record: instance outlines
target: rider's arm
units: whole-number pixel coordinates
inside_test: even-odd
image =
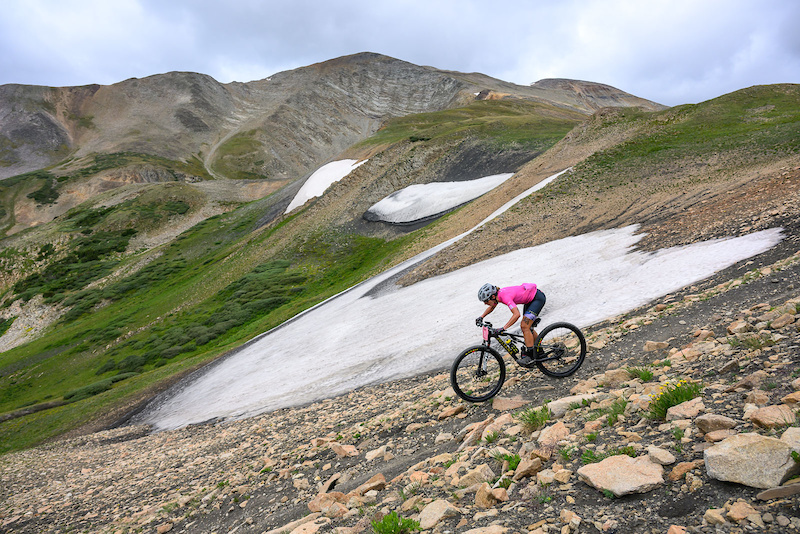
[[[493,312],[497,305],[497,301],[494,301],[493,304],[488,304],[487,308],[483,314],[482,313],[481,318],[485,318],[486,316],[492,312]]]
[[[517,307],[513,307],[515,308],[512,308],[512,316],[508,322],[504,327],[504,330],[507,330],[517,322],[521,315]]]

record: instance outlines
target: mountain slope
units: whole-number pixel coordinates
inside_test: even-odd
[[[737,213],[761,213],[764,206],[784,211],[759,221],[759,227],[795,220],[798,89],[790,85],[747,90],[696,106],[651,111],[602,108],[586,118],[593,102],[647,103],[595,83],[554,81],[508,93],[511,84],[405,64],[382,56],[359,55],[292,71],[263,81],[224,88],[236,98],[222,98],[210,78],[194,88],[195,75],[164,75],[180,87],[152,117],[174,125],[178,99],[211,130],[219,110],[252,97],[264,111],[233,117],[208,146],[209,133],[186,113],[174,144],[162,136],[158,154],[116,150],[150,150],[145,134],[138,138],[129,125],[96,127],[100,131],[128,132],[116,140],[91,132],[81,135],[88,145],[115,152],[80,156],[62,166],[1,182],[8,206],[27,204],[31,213],[40,212],[37,199],[58,193],[55,205],[73,203],[58,218],[5,238],[2,256],[5,311],[4,338],[30,330],[44,336],[0,353],[0,410],[10,418],[0,426],[6,447],[27,446],[84,424],[107,425],[132,405],[179,376],[360,280],[469,228],[510,199],[552,173],[574,166],[573,172],[453,249],[433,258],[404,283],[508,250],[580,232],[632,222],[665,223],[657,242],[685,242],[697,239],[693,226],[680,227],[683,214],[711,183],[713,199],[739,186],[776,185]],[[463,180],[518,170],[515,176],[484,196],[419,228],[370,222],[362,217],[370,206],[406,185]],[[283,213],[312,166],[308,149],[368,161],[297,211]],[[288,178],[226,180],[212,177],[231,172],[253,173],[247,162],[256,146],[269,146],[286,144],[275,168],[307,169]],[[145,104],[141,86],[161,87],[149,80],[124,85],[136,94],[119,105],[127,109]],[[177,158],[190,125],[199,131],[195,148],[203,148],[183,161]],[[696,162],[715,154],[712,179],[698,178]],[[436,95],[437,104],[421,103],[415,79]],[[313,138],[289,135],[314,123]],[[746,230],[719,224],[715,235]],[[411,108],[426,112],[390,118]],[[342,130],[342,138],[318,134]],[[301,114],[304,105],[318,111]]]

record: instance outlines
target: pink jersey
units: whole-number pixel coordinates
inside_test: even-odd
[[[498,291],[497,298],[498,302],[505,304],[513,311],[518,304],[525,304],[530,302],[534,299],[537,292],[537,288],[536,284],[524,283],[522,285],[516,286],[511,286],[502,288]]]

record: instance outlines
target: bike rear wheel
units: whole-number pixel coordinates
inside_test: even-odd
[[[570,376],[578,370],[583,363],[586,353],[586,341],[580,329],[570,323],[558,322],[547,326],[542,331],[537,340],[536,345],[539,350],[535,361],[536,365],[545,375],[558,378]]]
[[[450,375],[452,387],[458,396],[469,402],[482,402],[490,399],[498,393],[504,383],[506,372],[505,363],[501,355],[492,348],[481,345],[468,348],[460,354],[453,363]]]

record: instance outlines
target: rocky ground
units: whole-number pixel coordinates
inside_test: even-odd
[[[800,532],[799,485],[780,485],[796,471],[792,451],[800,451],[796,415],[800,370],[800,256],[794,232],[777,248],[694,286],[586,331],[591,351],[574,377],[558,380],[512,365],[503,388],[495,401],[471,406],[453,395],[446,371],[357,390],[347,395],[240,421],[202,425],[152,434],[146,427],[124,426],[0,457],[0,532],[278,532],[355,534],[372,531],[371,522],[392,512],[419,522],[423,531],[445,534],[470,531],[491,533],[614,532]],[[701,395],[658,421],[648,417],[651,399],[659,395],[660,387],[683,380],[702,384]],[[552,416],[536,431],[522,423],[524,418],[547,403]]]

